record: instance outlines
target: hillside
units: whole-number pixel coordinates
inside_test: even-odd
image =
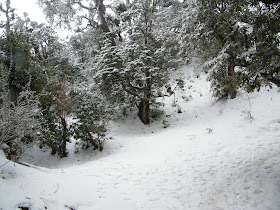
[[[176,92],[177,106],[172,105],[174,101],[173,97],[164,99],[165,107],[165,113],[164,117],[148,126],[143,125],[137,117],[137,113],[132,113],[110,125],[110,135],[112,139],[107,141],[103,152],[74,153],[74,145],[68,157],[60,160],[56,157],[50,157],[50,151],[42,152],[35,148],[31,148],[20,161],[30,164],[30,167],[8,162],[1,151],[0,156],[0,210],[16,209],[21,206],[33,209],[68,209],[121,210],[144,209],[158,210],[177,209],[181,210],[188,209],[280,209],[280,105],[279,88],[264,88],[259,92],[250,94],[240,91],[236,99],[216,103],[209,93],[210,84],[206,81],[207,75],[194,73],[193,66],[180,70],[186,84],[185,91]],[[182,113],[178,113],[179,108]]]

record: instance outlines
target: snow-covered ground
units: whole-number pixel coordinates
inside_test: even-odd
[[[55,209],[130,210],[139,209],[150,210],[221,209],[280,209],[280,97],[279,88],[265,89],[258,93],[249,94],[241,92],[236,99],[216,103],[211,97],[209,91],[209,84],[206,80],[206,75],[202,74],[197,78],[191,68],[184,68],[183,72],[186,83],[186,92],[176,92],[177,103],[183,112],[178,114],[178,106],[172,106],[174,98],[165,99],[165,117],[149,126],[143,126],[137,117],[137,113],[130,114],[127,118],[111,125],[110,134],[113,139],[106,141],[104,151],[100,153],[90,151],[86,153],[74,154],[74,149],[70,149],[68,158],[60,159],[50,156],[49,151],[43,153],[34,148],[27,151],[22,161],[33,165],[28,167],[7,161],[1,151],[0,156],[0,209],[6,210],[15,209],[19,206],[25,206],[31,209]],[[164,129],[163,120],[171,126]]]

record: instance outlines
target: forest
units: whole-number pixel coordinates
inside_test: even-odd
[[[217,101],[234,99],[240,89],[250,92],[259,91],[263,86],[272,85],[280,86],[280,50],[279,46],[280,36],[279,5],[278,1],[237,0],[188,1],[166,0],[138,0],[114,1],[107,5],[103,0],[38,0],[50,24],[39,24],[29,18],[27,13],[21,18],[15,13],[15,9],[11,7],[11,0],[6,0],[0,4],[1,26],[0,49],[0,76],[1,80],[0,93],[0,144],[8,159],[17,161],[26,145],[34,144],[41,148],[50,147],[52,155],[57,155],[62,158],[67,156],[67,144],[73,136],[82,151],[90,148],[101,150],[106,149],[103,144],[108,138],[107,124],[137,109],[139,120],[146,125],[151,124],[163,115],[164,106],[157,99],[175,96],[176,91],[188,85],[183,79],[177,78],[175,83],[170,83],[170,75],[183,66],[190,64],[195,56],[199,58],[211,84],[211,94]],[[72,33],[67,40],[61,40],[56,30],[59,26],[66,28]]]
[[[46,23],[38,23],[25,12],[22,17],[12,5],[14,0],[0,0],[0,210],[18,209],[31,210],[35,209],[88,210],[150,210],[261,209],[280,209],[280,22],[280,0],[275,0],[66,0],[36,0],[46,18]],[[67,36],[62,36],[61,30],[67,30]]]

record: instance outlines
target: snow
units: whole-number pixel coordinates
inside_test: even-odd
[[[90,151],[74,154],[74,148],[69,145],[69,157],[62,159],[50,156],[50,151],[42,152],[35,148],[30,148],[25,154],[21,161],[29,163],[30,167],[10,162],[5,159],[4,154],[0,152],[0,209],[16,209],[20,206],[25,206],[31,209],[87,209],[102,210],[113,209],[117,210],[148,209],[157,210],[182,209],[280,209],[280,106],[279,87],[265,88],[259,92],[248,94],[240,91],[238,98],[224,102],[216,102],[211,97],[209,90],[210,83],[206,81],[207,76],[194,70],[194,67],[186,67],[180,71],[186,83],[185,92],[177,91],[176,96],[177,103],[183,112],[178,114],[178,106],[173,106],[173,97],[164,99],[166,116],[148,126],[142,125],[135,112],[111,125],[110,132],[112,139],[107,141],[103,152]],[[163,128],[163,120],[168,121],[169,127]]]

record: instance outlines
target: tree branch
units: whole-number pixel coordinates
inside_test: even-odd
[[[91,19],[85,16],[80,17],[83,19],[85,19],[89,22],[88,23],[87,25],[92,26],[90,27],[97,28],[98,27],[98,23],[97,23]]]
[[[145,91],[148,89],[144,87],[143,88],[132,85],[129,81],[128,83],[130,88],[131,86],[132,89],[136,89],[141,91]]]
[[[261,76],[266,79],[270,82],[271,82],[279,87],[280,87],[280,79],[277,78],[269,75],[270,74],[265,73],[261,73]]]
[[[95,8],[97,7],[89,7],[84,5],[79,1],[75,1],[74,0],[73,5],[76,4],[78,4],[81,8],[92,11],[97,9]]]
[[[218,32],[217,33],[215,29],[213,32],[213,33],[216,38],[224,44],[225,44],[225,40],[222,36],[222,34],[221,36]]]
[[[0,5],[0,11],[4,13],[8,12],[7,11],[3,9],[2,5]]]
[[[127,88],[123,81],[121,79],[120,83],[121,81],[122,88],[124,91],[136,97],[138,97],[138,94],[135,93],[127,89]]]

